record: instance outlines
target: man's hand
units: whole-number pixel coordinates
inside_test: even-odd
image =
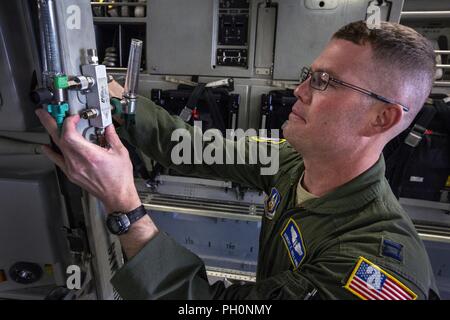
[[[56,122],[46,111],[40,109],[35,112],[55,143],[61,151],[62,155],[55,152],[48,146],[43,146],[43,153],[56,163],[71,181],[83,188],[103,202],[108,213],[116,211],[128,212],[138,207],[141,203],[134,184],[132,166],[127,149],[123,145],[116,133],[113,125],[108,126],[105,133],[106,139],[110,147],[105,149],[86,141],[76,129],[76,125],[80,119],[79,115],[67,117],[64,122],[61,135],[59,134]],[[119,237],[124,251],[128,258],[132,258],[157,234],[158,230],[148,215],[134,223],[128,232]]]
[[[61,155],[55,152],[48,146],[43,146],[43,153],[51,159],[65,173],[69,180],[83,188],[103,202],[108,212],[119,211],[130,211],[139,206],[141,203],[134,184],[132,166],[127,150],[123,145],[116,133],[113,125],[108,126],[105,133],[106,139],[110,147],[106,149],[93,144],[84,139],[76,129],[76,125],[80,119],[78,115],[66,117],[60,136],[56,123],[52,117],[42,109],[35,111],[41,122],[63,154]]]

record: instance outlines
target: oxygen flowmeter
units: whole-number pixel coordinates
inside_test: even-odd
[[[43,105],[55,120],[59,128],[62,127],[65,117],[70,114],[78,114],[86,121],[78,128],[86,139],[101,146],[105,143],[104,134],[105,128],[112,124],[112,118],[111,111],[122,114],[127,127],[133,123],[136,108],[137,92],[142,50],[142,40],[132,39],[127,73],[123,97],[109,101],[108,78],[106,66],[98,63],[99,59],[95,48],[84,49],[79,58],[81,75],[72,75],[65,73],[63,66],[66,57],[62,53],[58,32],[54,0],[40,0],[38,3],[40,31],[42,65],[43,69],[42,76],[42,87],[32,92],[31,97],[36,104]],[[76,105],[72,105],[75,99]]]

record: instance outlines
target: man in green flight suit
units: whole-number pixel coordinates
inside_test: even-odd
[[[311,67],[303,69],[301,82],[294,92],[298,99],[283,130],[287,142],[265,144],[265,148],[279,153],[279,171],[272,175],[261,175],[261,165],[239,164],[229,165],[173,164],[171,152],[176,142],[171,140],[173,130],[184,128],[194,135],[195,129],[142,96],[137,109],[136,124],[121,135],[156,161],[181,173],[229,180],[264,191],[268,196],[262,225],[256,284],[234,284],[226,288],[222,282],[209,285],[202,260],[158,230],[148,214],[138,220],[119,238],[129,261],[113,276],[112,283],[124,299],[381,299],[406,300],[439,298],[427,253],[410,219],[392,193],[384,176],[385,166],[382,151],[386,143],[409,126],[430,93],[435,74],[435,57],[432,47],[426,39],[410,28],[393,23],[382,23],[379,29],[369,29],[364,22],[356,22],[345,26],[335,33],[327,46]],[[104,149],[85,141],[75,128],[80,116],[67,117],[61,137],[52,118],[42,110],[37,115],[63,153],[63,157],[44,147],[43,152],[60,167],[70,179],[100,199],[108,212],[129,212],[141,205],[133,180],[132,167],[127,152],[111,125],[105,133],[111,148]],[[252,144],[263,144],[257,139],[246,138],[236,142],[224,139],[214,143],[221,143],[224,150],[245,148]]]

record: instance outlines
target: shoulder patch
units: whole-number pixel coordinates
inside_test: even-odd
[[[403,260],[403,254],[402,249],[403,251],[403,245],[401,244],[388,239],[384,239],[382,240],[381,249],[381,255],[386,256],[384,257],[389,257],[398,261],[398,262],[402,262]]]
[[[299,228],[295,221],[291,218],[281,233],[283,240],[289,255],[292,263],[295,269],[297,269],[305,257],[306,252],[302,236]]]
[[[417,299],[417,295],[411,290],[393,276],[389,274],[378,266],[363,257],[359,257],[355,267],[352,272],[344,288],[348,290],[363,300],[413,300]]]
[[[287,139],[273,138],[258,136],[251,136],[249,139],[252,141],[256,142],[260,142],[274,144],[281,144],[285,142],[286,140]]]
[[[272,220],[278,207],[281,200],[281,196],[278,190],[274,187],[271,189],[271,193],[265,200],[265,216],[270,220]]]

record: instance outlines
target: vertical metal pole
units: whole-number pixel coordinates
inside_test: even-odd
[[[43,77],[46,81],[49,77],[63,73],[60,51],[60,46],[59,41],[55,5],[54,0],[39,0],[38,3],[41,41],[42,45],[43,63],[44,70],[43,71]]]

